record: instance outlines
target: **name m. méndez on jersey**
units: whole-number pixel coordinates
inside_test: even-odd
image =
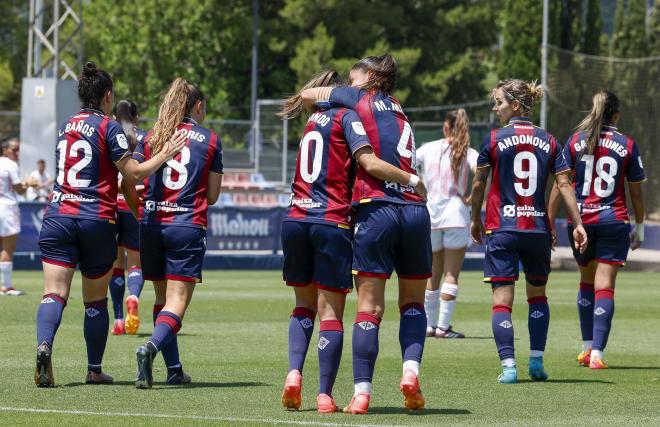
[[[502,141],[498,142],[498,150],[503,151],[508,148],[521,144],[530,144],[541,149],[547,153],[551,152],[550,151],[550,144],[546,141],[538,137],[530,135],[514,135],[506,138]]]

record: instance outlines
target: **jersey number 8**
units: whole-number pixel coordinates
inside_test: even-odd
[[[595,166],[597,176],[593,181],[594,193],[601,198],[609,197],[613,193],[615,185],[615,177],[618,170],[618,163],[611,157],[605,156],[597,159]],[[589,194],[593,177],[594,165],[594,155],[584,154],[581,158],[585,163],[584,181],[582,191],[582,196],[588,196]],[[605,171],[605,165],[609,166],[609,171]],[[603,189],[603,183],[607,184]]]
[[[179,190],[184,187],[187,181],[188,175],[186,166],[190,160],[190,148],[186,146],[181,149],[181,156],[180,160],[171,159],[167,161],[166,166],[164,169],[162,179],[166,188],[173,190]],[[177,172],[178,176],[175,181],[172,177],[172,172],[173,170]]]

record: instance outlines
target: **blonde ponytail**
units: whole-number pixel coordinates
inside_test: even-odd
[[[592,101],[592,108],[590,112],[577,126],[575,130],[588,132],[586,154],[593,154],[594,150],[598,143],[601,131],[603,125],[611,123],[613,118],[614,114],[619,112],[619,102],[617,97],[611,92],[604,90],[594,94]]]
[[[277,114],[281,119],[292,119],[299,116],[304,111],[304,104],[301,95],[302,90],[320,87],[336,87],[340,82],[340,78],[336,70],[326,70],[316,75],[296,94],[286,99],[281,109]]]
[[[161,99],[161,103],[159,110],[158,118],[154,126],[149,142],[154,155],[160,152],[165,143],[174,133],[178,126],[191,111],[195,104],[199,101],[204,101],[204,94],[195,86],[184,79],[178,76],[172,83]]]
[[[452,173],[455,181],[459,181],[461,166],[466,156],[470,141],[469,130],[469,119],[465,109],[459,109],[449,112],[444,120],[449,122],[450,130],[450,137],[452,141],[451,164]]]

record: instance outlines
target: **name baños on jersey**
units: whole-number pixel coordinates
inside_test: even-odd
[[[91,109],[82,109],[79,113],[72,117],[59,128],[55,159],[57,172],[54,187],[44,217],[64,216],[100,220],[114,220],[116,215],[116,203],[118,187],[118,170],[114,164],[130,154],[127,139],[120,124],[106,116],[102,112]]]

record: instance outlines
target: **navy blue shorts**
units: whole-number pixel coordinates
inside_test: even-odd
[[[135,251],[139,251],[139,224],[133,214],[129,212],[117,211],[117,236],[118,246]]]
[[[140,224],[140,257],[143,276],[146,280],[158,281],[167,279],[188,282],[201,282],[204,255],[206,250],[206,230],[202,228],[170,225],[165,226]]]
[[[399,278],[410,279],[425,279],[431,277],[432,265],[431,233],[429,213],[425,205],[400,204],[394,203],[372,202],[357,207],[353,252],[353,274],[358,276],[375,277],[388,279],[395,269]]]
[[[94,279],[101,277],[110,270],[116,258],[117,253],[116,230],[116,224],[106,221],[55,216],[44,219],[42,225],[39,238],[39,245],[43,262],[70,268],[75,268],[79,263],[81,274],[87,278]]]
[[[352,232],[349,228],[344,228],[331,224],[323,224],[299,221],[285,221],[282,226],[281,238],[284,256],[283,278],[288,286],[306,286],[312,283],[321,289],[342,293],[349,293],[353,288],[351,272],[352,248],[351,244]]]
[[[486,245],[484,275],[484,281],[490,283],[494,287],[501,285],[507,285],[519,279],[519,263],[522,263],[527,282],[535,286],[545,286],[550,272],[551,246],[551,236],[546,233],[530,233],[510,231],[503,231],[487,234],[485,241]]]
[[[615,223],[613,224],[605,224],[583,225],[587,234],[588,244],[585,253],[581,254],[577,251],[573,249],[573,254],[576,261],[580,266],[587,266],[591,261],[596,260],[597,262],[618,265],[624,265],[626,261],[628,252],[630,245],[630,234],[631,228],[629,223]],[[567,226],[569,240],[571,244],[572,248],[574,248],[573,231],[572,225]]]

